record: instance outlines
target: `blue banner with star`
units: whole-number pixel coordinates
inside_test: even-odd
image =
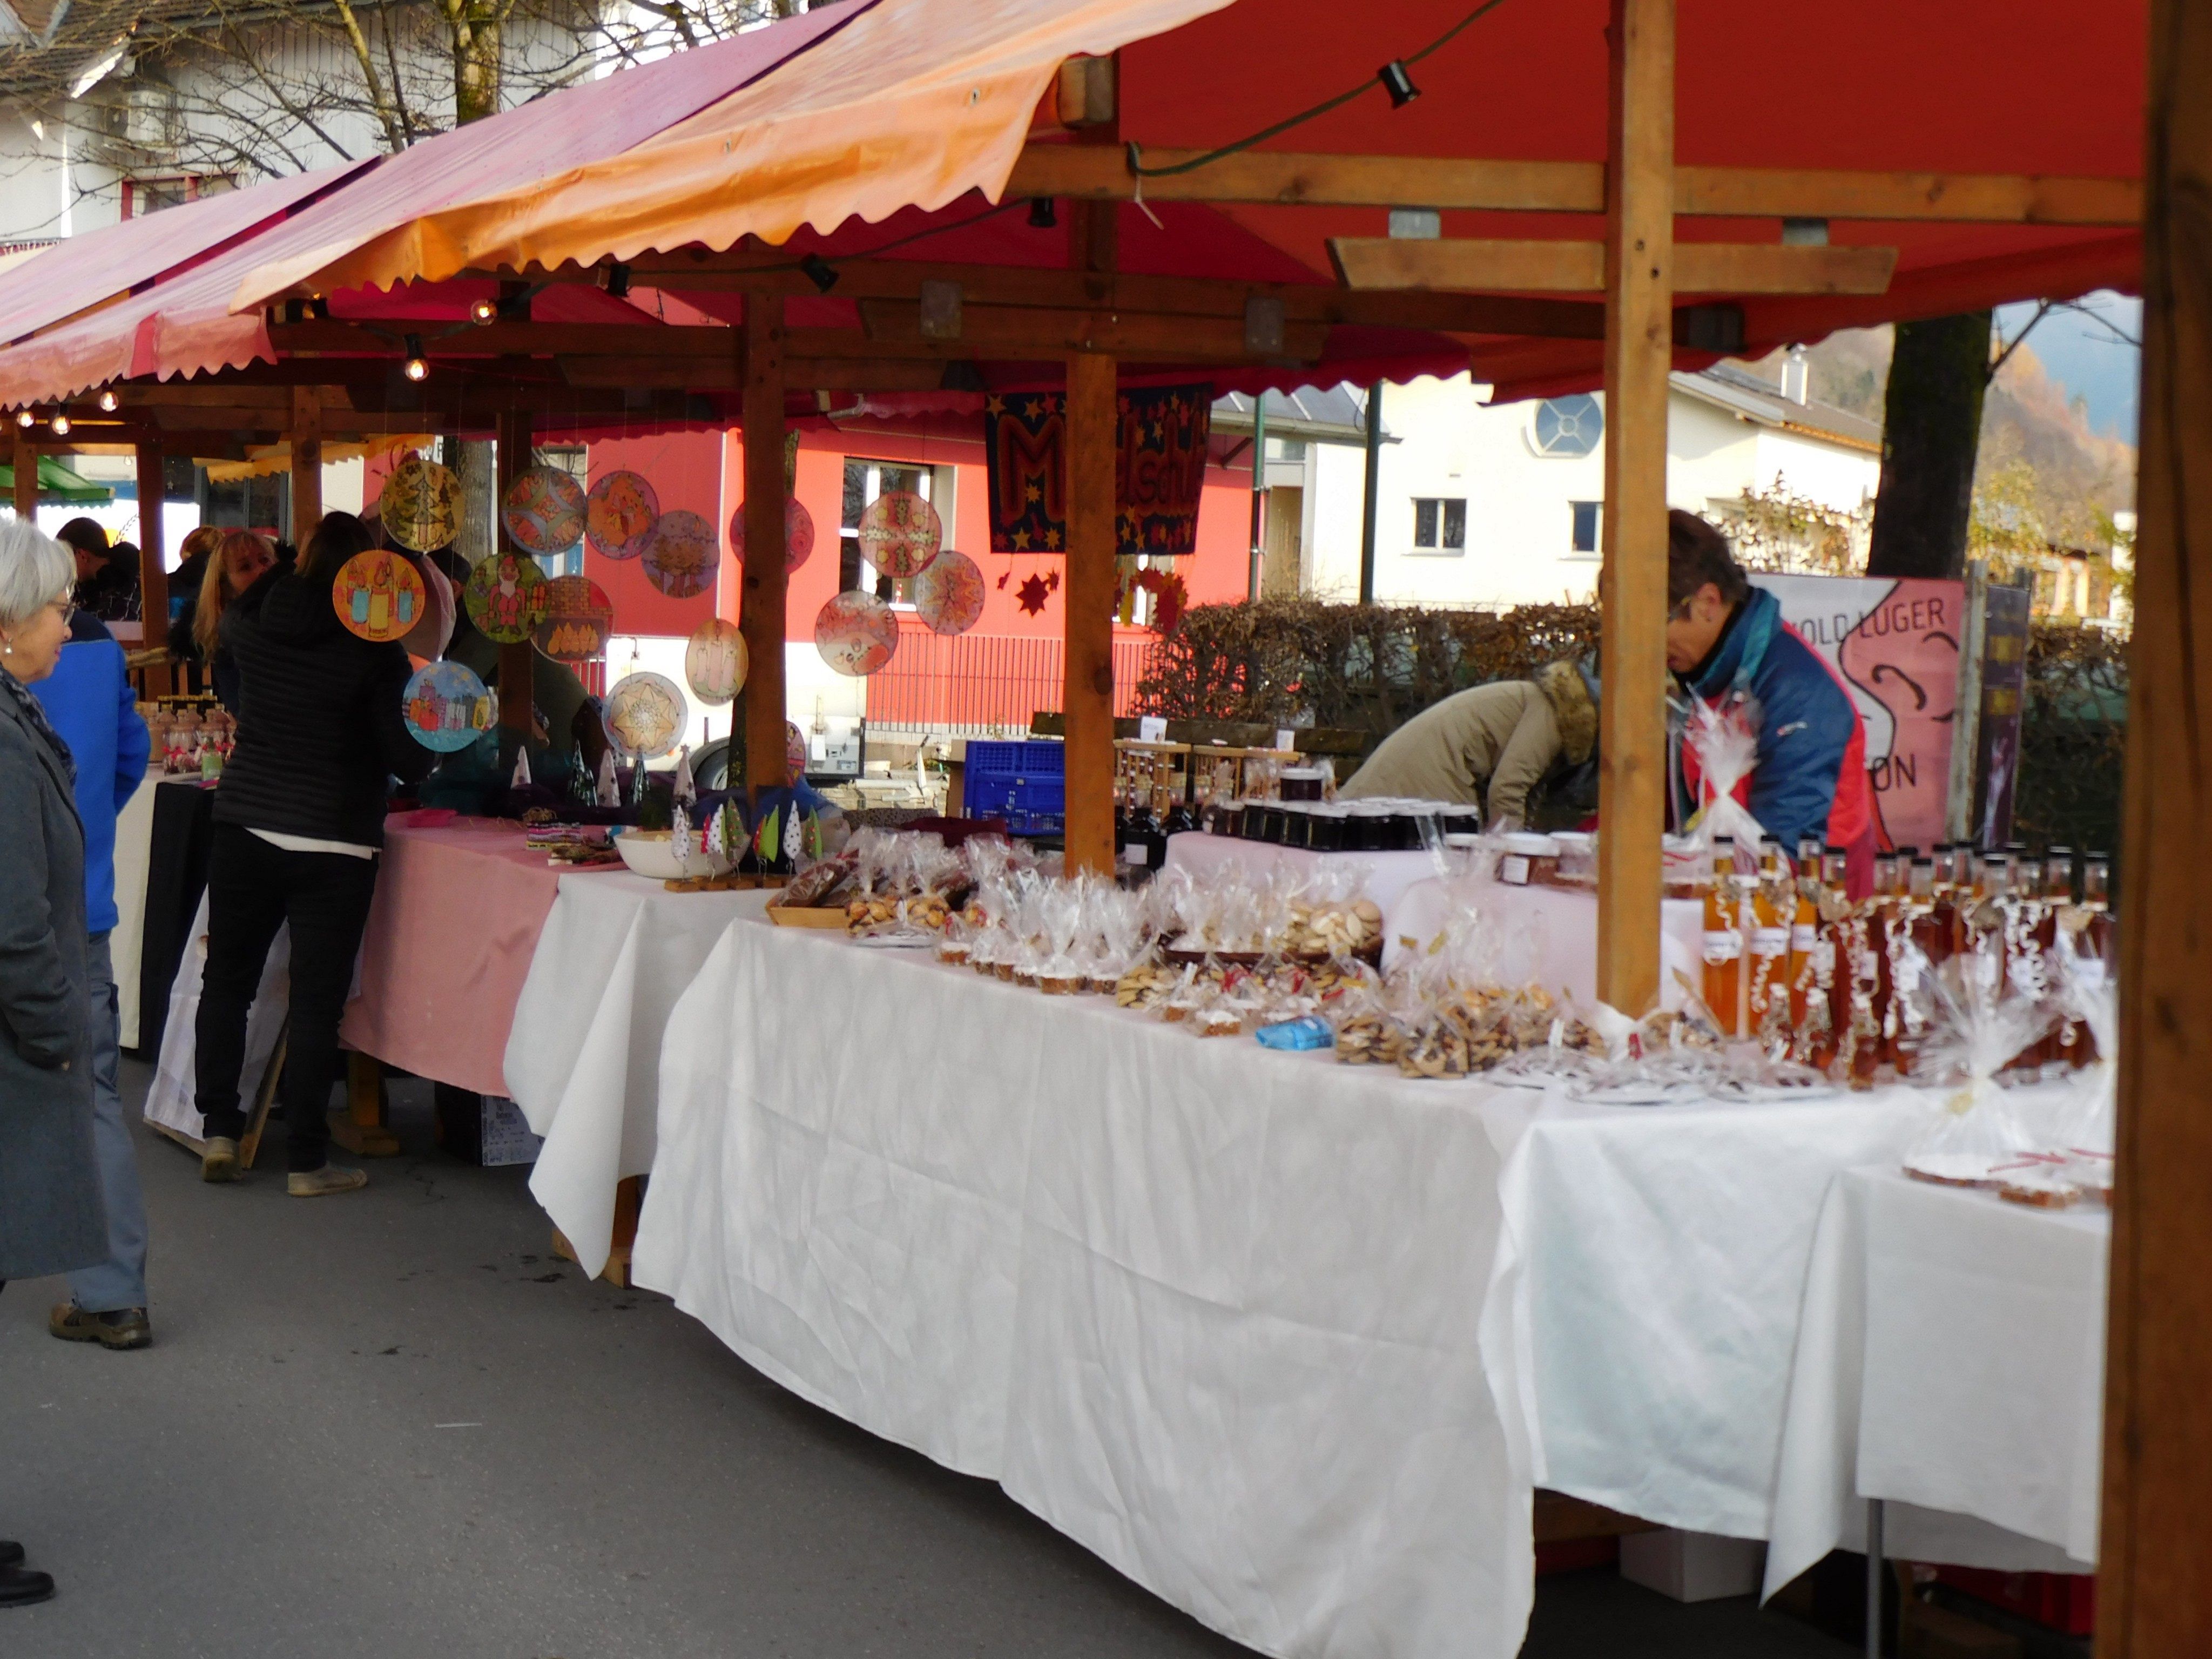
[[[1200,385],[1125,388],[1117,398],[1116,502],[1118,550],[1121,555],[1181,556],[1194,553],[1200,501],[1206,460],[1213,388]],[[1058,553],[1065,550],[1066,531],[1064,393],[998,393],[987,399],[984,418],[988,477],[990,547],[996,553]]]

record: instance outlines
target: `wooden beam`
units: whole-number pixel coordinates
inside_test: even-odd
[[[425,328],[419,333],[425,356],[434,362],[441,359],[583,353],[613,355],[632,352],[664,355],[684,350],[728,352],[735,334],[726,326],[514,322],[473,326],[442,335]],[[271,325],[268,332],[276,349],[288,356],[317,353],[355,354],[395,363],[404,357],[402,325],[356,323],[331,320]]]
[[[2142,186],[2135,180],[2051,176],[1686,167],[1673,169],[1673,211],[1683,215],[2018,223],[2127,227],[2141,219]],[[1350,207],[1422,206],[1443,210],[1598,213],[1605,210],[1605,167],[1595,163],[1243,151],[1186,173],[1144,179],[1146,200]],[[1033,144],[1024,151],[1006,186],[1006,198],[1048,197],[1118,201],[1133,200],[1136,183],[1120,149],[1081,145]],[[1146,147],[1142,160],[1153,167],[1179,165],[1201,152]]]
[[[1105,351],[1124,356],[1250,359],[1243,319],[971,305],[964,307],[959,338],[952,342],[928,341],[921,334],[918,305],[899,301],[862,301],[858,307],[870,345],[908,348],[944,344],[962,356],[994,358],[1039,355],[1058,356],[1071,351]],[[1285,324],[1283,357],[1300,362],[1316,362],[1325,348],[1328,328],[1320,323]]]
[[[747,297],[742,333],[744,380],[742,398],[744,504],[746,541],[739,622],[750,662],[744,695],[745,782],[750,796],[787,784],[786,665],[787,626],[784,330],[784,302],[780,295]]]
[[[19,428],[15,437],[13,455],[13,506],[15,517],[19,522],[35,525],[38,491],[37,471],[37,449],[26,432]]]
[[[2149,33],[2141,445],[2127,770],[2124,796],[2118,975],[2120,1023],[2118,1134],[2109,1291],[2097,1640],[2099,1659],[2156,1659],[2212,1652],[2212,1529],[2203,1496],[2212,1483],[2212,1415],[2203,1405],[2212,1361],[2212,1208],[2203,1196],[2212,1176],[2212,872],[2199,847],[2212,801],[2212,684],[2203,669],[2212,648],[2212,501],[2191,483],[2212,465],[2212,251],[2202,233],[2212,175],[2212,105],[2202,94],[2212,72],[2212,0],[2152,0]]]
[[[314,387],[295,387],[290,423],[291,538],[295,548],[304,554],[313,532],[323,516],[321,484],[322,402]]]
[[[1601,702],[1597,989],[1600,999],[1635,1018],[1654,1006],[1659,994],[1666,744],[1663,702],[1668,548],[1667,465],[1669,372],[1672,367],[1673,224],[1668,194],[1674,148],[1674,0],[1611,0],[1605,380],[1607,416],[1601,617],[1606,693]]]
[[[163,504],[165,495],[163,454],[158,444],[139,443],[135,449],[136,478],[139,511],[140,582],[143,646],[151,647],[167,640],[169,611],[168,585],[165,558]],[[168,690],[168,668],[158,670],[161,684],[155,689],[161,693]]]
[[[1605,289],[1606,244],[1599,241],[1333,238],[1328,246],[1343,282],[1354,289],[1529,292],[1599,292]],[[1676,243],[1674,292],[1739,295],[1880,294],[1887,290],[1898,256],[1895,248],[1768,244]]]
[[[1116,364],[1109,355],[1079,351],[1066,358],[1066,459],[1068,549],[1064,590],[1064,708],[1066,718],[1066,859],[1067,868],[1110,875],[1115,868],[1112,627],[1116,584],[1115,462],[1117,444]]]
[[[498,725],[513,731],[526,749],[532,732],[535,703],[535,647],[527,640],[498,645]],[[533,463],[533,424],[529,411],[517,410],[499,416],[495,429],[495,487],[498,494],[493,512],[495,547],[514,545],[496,503],[504,501],[509,486]],[[547,742],[556,752],[569,744],[569,733],[547,732]]]
[[[683,358],[562,358],[558,361],[569,384],[580,387],[647,388],[696,392],[738,392],[744,384],[743,365],[732,356],[718,362]],[[786,359],[784,377],[787,391],[918,391],[939,389],[945,381],[945,364],[935,359]]]

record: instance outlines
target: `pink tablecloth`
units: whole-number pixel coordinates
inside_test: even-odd
[[[417,1075],[486,1094],[506,1095],[502,1061],[516,1006],[562,873],[523,845],[520,826],[499,820],[458,818],[434,828],[408,828],[405,814],[387,821],[386,842],[362,956],[358,995],[348,1006],[340,1030],[344,1045]]]

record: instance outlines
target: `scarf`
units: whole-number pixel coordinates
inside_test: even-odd
[[[39,699],[11,673],[0,669],[0,696],[9,696],[24,722],[34,734],[49,744],[59,760],[73,787],[76,777],[76,762],[67,744],[52,726]]]

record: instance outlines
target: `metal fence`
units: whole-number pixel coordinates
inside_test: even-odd
[[[867,718],[871,726],[910,727],[956,735],[982,736],[1027,730],[1034,713],[1062,709],[1064,683],[1062,642],[1056,638],[981,635],[941,635],[902,616],[899,647],[891,661],[867,683]],[[1133,714],[1137,685],[1146,671],[1153,636],[1146,631],[1116,629],[1112,648],[1117,714]]]

